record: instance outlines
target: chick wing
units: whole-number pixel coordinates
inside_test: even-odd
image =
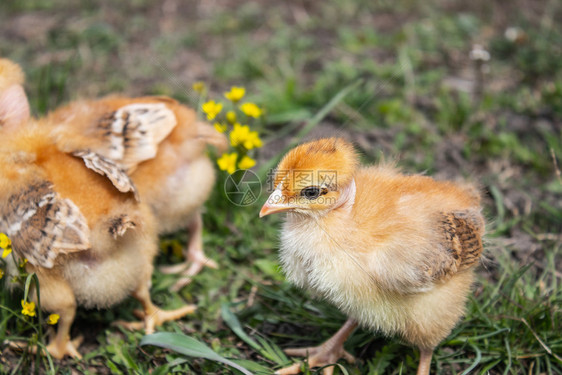
[[[53,186],[50,182],[39,179],[30,183],[26,189],[11,195],[0,203],[0,230],[8,235],[13,240],[13,247],[19,256],[27,259],[32,265],[48,268],[52,268],[57,255],[87,250],[90,246],[89,238],[90,232],[86,220],[78,208],[71,200],[62,198],[53,190]]]

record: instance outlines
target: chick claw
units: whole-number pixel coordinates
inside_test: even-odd
[[[283,351],[288,355],[293,356],[308,356],[308,364],[310,368],[317,367],[322,367],[334,364],[341,358],[344,358],[348,363],[353,364],[355,361],[355,357],[343,349],[343,345],[334,345],[329,340],[322,345],[317,347],[301,348],[290,348]],[[289,366],[276,371],[275,374],[282,375],[288,375],[299,374],[301,371],[301,362]],[[323,369],[323,375],[332,375],[334,370],[334,366],[330,366]]]
[[[79,336],[72,340],[69,340],[64,343],[51,342],[46,348],[47,350],[54,358],[61,359],[66,355],[79,359],[83,358],[77,350],[83,340],[83,336]]]
[[[179,319],[186,315],[193,313],[198,308],[194,305],[187,305],[178,309],[172,310],[162,310],[157,308],[152,313],[148,314],[145,312],[140,310],[136,310],[133,312],[137,317],[143,321],[136,322],[116,321],[113,324],[129,330],[139,330],[144,328],[146,334],[150,334],[154,333],[156,327],[161,325],[165,322]]]
[[[176,292],[180,290],[192,281],[192,277],[198,274],[205,266],[214,269],[218,269],[218,264],[213,260],[207,257],[201,249],[194,251],[192,247],[188,252],[187,257],[187,261],[179,265],[160,268],[161,272],[168,274],[181,272],[181,278],[177,280],[175,284],[171,287],[171,291]]]
[[[83,336],[79,336],[72,340],[66,340],[60,341],[56,340],[52,340],[46,347],[47,352],[54,358],[61,359],[65,356],[69,356],[78,359],[82,358],[81,354],[79,353],[77,349],[81,344],[83,340]],[[23,351],[27,351],[33,354],[37,353],[38,348],[36,345],[30,346],[25,342],[17,341],[6,341],[7,345],[12,349]],[[44,350],[41,350],[42,354],[44,354]]]

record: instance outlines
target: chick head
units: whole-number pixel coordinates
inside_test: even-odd
[[[30,116],[29,105],[23,86],[25,78],[24,74],[19,65],[7,59],[0,58],[0,129],[6,129],[13,130],[21,123],[28,120]]]
[[[355,187],[353,176],[358,164],[358,157],[352,144],[341,138],[326,138],[300,145],[288,152],[278,165],[274,178],[274,190],[260,211],[260,217],[275,213],[289,211],[309,215],[321,215],[335,209],[355,197]]]

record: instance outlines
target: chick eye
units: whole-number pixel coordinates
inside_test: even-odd
[[[327,193],[327,189],[325,188],[321,188],[317,186],[310,186],[301,190],[301,191],[300,195],[310,200],[318,198],[321,195],[323,195]]]

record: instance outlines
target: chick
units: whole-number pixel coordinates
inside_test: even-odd
[[[319,347],[287,350],[288,355],[309,355],[309,366],[314,367],[330,364],[343,357],[352,363],[353,357],[343,349],[343,344],[358,324],[387,335],[395,335],[421,350],[418,374],[428,374],[434,348],[448,335],[465,311],[465,304],[473,279],[473,268],[477,265],[481,254],[484,225],[477,188],[449,182],[440,182],[421,175],[406,176],[390,165],[360,167],[357,155],[352,145],[342,139],[330,138],[303,144],[290,151],[281,161],[275,175],[275,190],[260,211],[260,217],[279,212],[287,212],[281,235],[280,257],[282,267],[290,281],[330,301],[350,318],[332,338]],[[300,372],[300,363],[278,370],[277,374],[295,374]],[[331,374],[334,367],[327,367],[323,374]]]
[[[0,58],[0,128],[11,128],[16,126],[29,117],[29,105],[23,87],[25,77],[21,68],[15,63],[7,59]]]
[[[100,100],[74,102],[49,114],[50,122],[64,129],[65,137],[73,149],[90,149],[115,162],[128,173],[137,187],[142,200],[150,206],[157,220],[156,225],[159,234],[174,232],[185,226],[191,234],[185,253],[186,263],[162,269],[168,273],[182,272],[182,276],[172,289],[178,290],[187,284],[205,266],[217,268],[216,262],[208,258],[203,251],[201,210],[210,193],[215,181],[214,168],[207,154],[207,145],[214,145],[220,153],[228,147],[227,138],[208,124],[198,121],[194,111],[167,97],[144,97],[138,98],[108,97]]]
[[[131,295],[140,301],[143,307],[142,322],[121,323],[128,328],[145,328],[147,333],[153,332],[155,327],[166,321],[177,319],[196,310],[192,304],[172,311],[161,311],[151,301],[149,292],[154,257],[157,252],[157,238],[156,223],[149,206],[139,203],[136,189],[132,181],[114,162],[92,151],[77,149],[65,152],[70,146],[47,124],[31,121],[3,134],[3,146],[0,152],[0,230],[11,238],[14,252],[19,260],[27,258],[26,271],[36,273],[39,278],[41,309],[60,315],[57,332],[46,348],[55,359],[67,355],[80,358],[77,348],[80,340],[70,340],[70,330],[78,305],[88,308],[108,308]],[[34,291],[31,296],[37,301]]]

